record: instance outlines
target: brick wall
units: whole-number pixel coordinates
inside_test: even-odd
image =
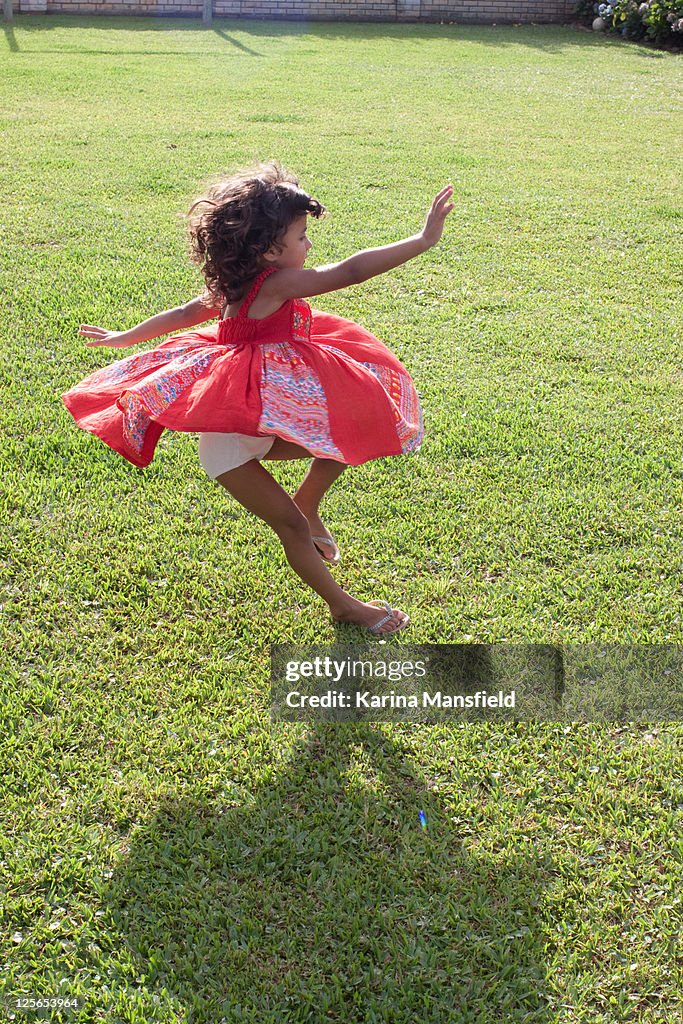
[[[214,0],[215,17],[282,19],[381,21],[452,21],[460,23],[559,22],[571,20],[576,0],[366,0],[247,0]],[[14,7],[22,12],[39,12],[84,14],[173,15],[201,17],[204,0],[17,0]]]
[[[421,19],[430,20],[453,20],[459,22],[501,23],[506,22],[561,22],[571,20],[575,7],[575,0],[568,2],[564,0],[421,0]]]

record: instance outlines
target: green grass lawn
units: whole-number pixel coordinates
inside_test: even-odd
[[[681,1020],[681,727],[669,724],[269,725],[269,647],[273,643],[330,644],[339,638],[320,601],[293,578],[274,536],[203,476],[192,436],[166,434],[149,469],[137,470],[73,424],[58,396],[118,352],[86,348],[76,334],[80,321],[121,329],[198,293],[201,281],[187,260],[182,214],[208,177],[255,160],[278,157],[329,208],[329,217],[311,226],[312,263],[325,263],[415,232],[436,189],[452,180],[458,201],[441,245],[401,269],[313,304],[359,321],[391,346],[412,373],[424,404],[427,437],[419,455],[349,469],[329,496],[325,515],[343,550],[336,578],[360,599],[386,598],[410,612],[414,625],[398,642],[682,643],[681,187],[679,181],[681,58],[569,28],[219,22],[208,32],[191,21],[18,16],[0,43],[0,312],[3,350],[3,576],[1,924],[3,991],[79,997],[83,1005],[63,1019],[104,1022],[504,1024],[670,1024]],[[274,473],[292,487],[303,465],[289,462]]]

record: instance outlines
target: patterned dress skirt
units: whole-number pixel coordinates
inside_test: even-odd
[[[248,318],[247,311],[268,271],[258,277],[237,315],[168,339],[153,350],[136,353],[95,372],[62,396],[77,425],[94,434],[136,466],[148,466],[163,430],[241,434],[251,437],[278,437],[301,446],[314,456],[356,465],[377,458],[415,451],[423,439],[423,423],[419,400],[408,372],[390,350],[360,325],[334,315],[312,310],[304,299],[289,300],[268,318]]]

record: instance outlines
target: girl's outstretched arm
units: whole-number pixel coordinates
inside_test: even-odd
[[[189,302],[182,306],[159,313],[126,331],[109,331],[103,328],[84,324],[80,325],[79,334],[91,340],[85,343],[90,347],[103,346],[123,348],[156,338],[162,335],[175,333],[215,318],[219,314],[219,310],[206,305],[205,301],[200,297]]]
[[[441,190],[434,199],[421,232],[411,237],[389,245],[362,251],[343,261],[315,269],[284,269],[273,275],[264,282],[263,291],[285,301],[292,298],[312,296],[340,289],[364,281],[401,265],[437,244],[442,235],[445,219],[455,206],[451,199],[454,186],[448,185]]]

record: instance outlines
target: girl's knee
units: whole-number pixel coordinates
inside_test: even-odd
[[[289,542],[294,541],[305,541],[310,540],[311,535],[308,521],[304,515],[299,510],[292,502],[292,507],[286,511],[275,521],[271,523],[272,527],[285,545]]]

